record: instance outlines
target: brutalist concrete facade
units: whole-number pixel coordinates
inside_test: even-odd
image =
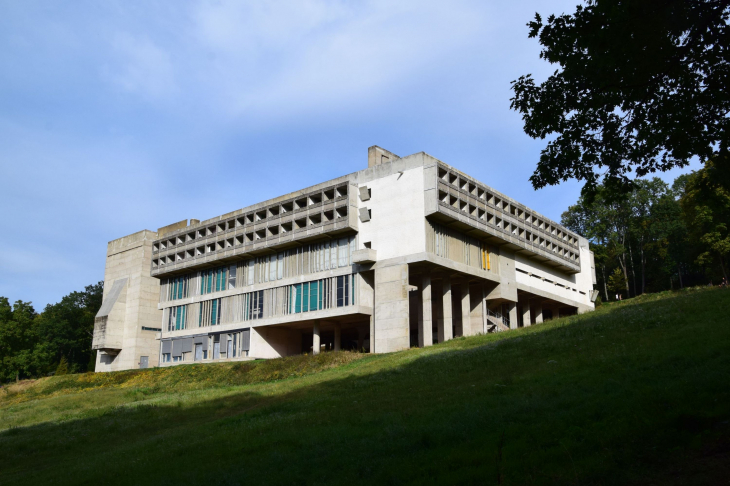
[[[328,350],[349,349],[380,353],[433,344],[459,336],[501,331],[537,324],[560,315],[593,310],[595,275],[593,256],[585,239],[485,184],[422,152],[401,158],[375,145],[368,150],[368,169],[204,221],[187,220],[161,228],[156,232],[145,231],[110,242],[107,256],[104,302],[96,320],[93,348],[100,350],[96,371],[275,357]]]

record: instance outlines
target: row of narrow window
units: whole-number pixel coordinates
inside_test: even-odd
[[[355,305],[356,301],[356,273],[291,285],[240,294],[184,305],[176,306],[165,309],[163,319],[166,331],[172,331],[234,323]]]
[[[356,249],[356,235],[308,245],[279,252],[274,254],[252,258],[233,265],[204,270],[178,277],[165,279],[161,282],[161,302],[181,299],[196,295],[203,295],[244,286],[279,280],[285,278],[339,268],[352,265],[352,254]]]
[[[442,257],[484,270],[492,271],[494,266],[494,258],[497,253],[496,249],[477,239],[463,234],[459,232],[428,220],[426,230],[427,251]]]

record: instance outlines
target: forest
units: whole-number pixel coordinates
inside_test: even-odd
[[[562,224],[588,239],[595,258],[598,286],[602,300],[624,299],[647,293],[699,285],[719,285],[728,278],[728,257],[730,253],[730,236],[727,225],[730,220],[730,193],[718,175],[712,161],[707,161],[702,169],[677,177],[670,186],[657,177],[649,179],[636,179],[628,185],[600,184],[595,191],[587,192],[562,215]]]
[[[93,371],[96,355],[91,349],[95,316],[101,306],[103,294],[103,281],[96,284],[88,286],[81,292],[75,291],[64,297],[57,304],[48,304],[42,312],[37,313],[30,302],[18,300],[11,306],[7,297],[0,297],[0,381],[4,382],[26,378],[33,378],[55,374],[63,374]]]

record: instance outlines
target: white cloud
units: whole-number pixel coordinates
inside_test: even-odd
[[[325,0],[272,2],[201,2],[191,13],[199,48],[206,52],[209,66],[205,69],[197,69],[202,79],[218,97],[222,107],[232,115],[245,114],[265,117],[296,114],[314,108],[347,110],[370,103],[427,74],[429,68],[474,39],[484,24],[481,13],[466,2],[376,2],[348,3]]]

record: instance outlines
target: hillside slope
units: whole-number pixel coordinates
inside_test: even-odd
[[[730,318],[730,291],[714,289],[672,294],[657,294],[602,307],[590,315],[569,317],[512,332],[464,338],[428,348],[375,356],[335,353],[243,364],[178,366],[174,368],[56,377],[6,387],[0,395],[0,484],[324,484],[404,484],[719,484],[730,476]]]

